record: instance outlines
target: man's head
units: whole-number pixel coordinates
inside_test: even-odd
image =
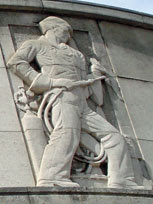
[[[53,30],[57,28],[66,29],[68,30],[71,35],[73,32],[73,30],[71,26],[64,20],[60,18],[52,16],[51,16],[49,17],[48,17],[41,21],[39,24],[42,34],[47,34],[45,33],[49,30]]]

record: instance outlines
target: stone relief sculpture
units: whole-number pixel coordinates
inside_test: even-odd
[[[102,67],[95,59],[91,59],[91,67],[92,73],[87,75],[85,67],[85,60],[83,54],[69,46],[67,43],[71,37],[73,32],[72,28],[67,22],[60,18],[54,17],[48,17],[39,23],[42,35],[38,40],[30,40],[25,42],[16,52],[8,62],[7,66],[12,69],[15,74],[23,80],[28,87],[27,91],[21,87],[19,92],[15,96],[16,101],[20,107],[26,112],[23,122],[25,133],[33,135],[40,139],[41,147],[33,146],[32,155],[36,165],[37,161],[41,162],[39,171],[39,164],[35,167],[37,174],[37,186],[51,186],[74,187],[79,187],[79,184],[71,181],[70,176],[72,161],[81,140],[83,144],[83,140],[79,137],[86,137],[85,134],[89,135],[99,143],[101,148],[98,153],[96,149],[93,152],[92,157],[83,155],[82,159],[91,162],[102,162],[107,156],[108,160],[108,187],[113,188],[134,188],[139,189],[144,187],[136,185],[131,160],[126,141],[119,131],[114,127],[101,115],[91,110],[86,102],[91,94],[93,99],[100,107],[102,104],[102,91],[101,80],[106,79],[106,74]],[[30,66],[30,62],[35,58],[40,68],[41,72],[39,73]],[[48,135],[49,139],[47,144],[43,129]],[[30,141],[33,139],[29,139],[29,145],[35,145]],[[35,118],[34,123],[32,118]]]

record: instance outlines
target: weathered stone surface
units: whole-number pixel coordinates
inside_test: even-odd
[[[46,14],[42,14],[36,15],[35,13],[29,12],[28,13],[24,12],[13,12],[13,13],[10,11],[1,11],[0,14],[0,19],[1,25],[6,26],[8,25],[8,27],[20,25],[25,26],[33,25],[37,26],[39,21],[43,18],[45,18],[43,17],[48,15]],[[13,18],[12,16],[13,14]]]
[[[19,203],[28,204],[59,204],[64,203],[71,204],[75,203],[81,204],[79,203],[88,204],[92,204],[96,202],[98,204],[120,204],[124,203],[129,204],[133,203],[134,204],[142,204],[146,203],[148,204],[152,204],[153,200],[152,195],[152,191],[135,191],[123,190],[115,189],[117,190],[109,189],[104,189],[100,188],[95,189],[91,188],[57,188],[24,188],[26,189],[20,188],[21,189],[15,188],[7,188],[3,189],[0,189],[0,201],[3,201],[4,203],[11,204],[21,204]]]
[[[6,26],[2,26],[0,30],[0,39],[1,47],[1,51],[3,54],[5,62],[7,62],[7,61],[14,52],[14,46],[13,48],[12,43],[10,33],[8,26],[4,25]],[[8,48],[9,46],[9,50]]]
[[[82,15],[89,17],[102,19],[111,20],[125,24],[130,24],[149,28],[153,28],[153,21],[151,17],[152,16],[147,16],[147,15],[136,12],[130,12],[124,9],[114,8],[109,6],[103,5],[93,4],[85,2],[77,2],[72,0],[68,1],[57,1],[59,2],[52,0],[31,0],[33,1],[28,0],[24,1],[25,0],[0,0],[0,8],[5,9],[9,9],[17,11],[22,9],[23,10],[29,10],[27,11],[34,10],[32,9],[42,11],[42,10],[49,11],[55,11],[56,8],[56,12],[61,14],[61,11],[68,14],[75,15]]]
[[[141,140],[139,140],[139,143],[141,147],[142,152],[144,157],[145,163],[147,167],[149,174],[153,180],[153,164],[152,155],[153,145],[153,141]]]
[[[38,8],[42,7],[42,3],[41,0],[25,0],[27,1],[23,0],[7,0],[3,1],[5,0],[0,0],[0,6],[12,6],[17,7],[17,8],[22,6],[22,7],[26,8],[27,7],[33,7],[33,9],[38,7]]]
[[[20,132],[0,132],[0,147],[1,151],[0,158],[0,186],[3,187],[8,187],[31,186],[35,186],[34,181],[29,160],[22,133]]]
[[[148,80],[152,81],[152,62],[151,55],[148,53],[153,51],[149,44],[153,43],[152,38],[151,31],[148,31],[138,28],[125,27],[118,24],[115,28],[109,30],[115,36],[113,40],[111,39],[111,35],[107,35],[108,41],[104,38],[105,43],[109,45],[109,39],[112,44],[110,44],[114,50],[113,53],[113,58],[108,45],[108,52],[112,65],[119,74],[123,77],[136,78],[140,78],[143,80]],[[0,14],[0,21],[3,25],[0,30],[0,39],[5,61],[7,61],[14,52],[14,50],[20,46],[23,41],[37,37],[37,31],[35,32],[33,28],[37,29],[37,23],[48,15],[46,14],[37,15],[33,13],[27,13],[15,12],[13,13],[5,11]],[[74,14],[74,11],[87,16],[96,18],[98,17],[110,20],[115,20],[124,24],[128,23],[129,24],[144,26],[148,23],[151,29],[152,22],[152,18],[148,17],[142,17],[142,15],[134,14],[129,14],[129,12],[118,11],[114,9],[76,4],[69,1],[69,3],[58,1],[50,1],[42,0],[45,6],[44,11],[54,11],[55,14],[64,12],[68,14]],[[147,116],[143,117],[146,129],[142,130],[139,126],[143,125],[139,118],[136,122],[137,117],[140,118],[138,114],[134,114],[134,111],[138,111],[139,107],[133,107],[127,99],[125,105],[117,100],[113,104],[114,111],[110,106],[107,110],[107,116],[112,123],[114,125],[122,131],[120,132],[130,135],[134,140],[136,135],[141,135],[140,139],[146,139],[150,138],[150,131],[147,137],[143,136],[143,131],[147,131],[151,126],[151,122],[147,123]],[[92,49],[97,56],[102,59],[106,68],[110,68],[111,66],[108,59],[104,44],[99,33],[98,28],[95,21],[89,23],[89,20],[73,18],[71,22],[74,27],[81,29],[76,31],[76,39],[81,38],[79,44],[84,44],[85,51],[87,51],[87,55],[93,54]],[[5,95],[6,104],[2,99],[1,102],[6,106],[1,106],[0,111],[2,119],[0,123],[0,132],[2,126],[2,131],[20,131],[20,125],[16,126],[18,122],[17,115],[13,116],[16,111],[11,112],[15,108],[13,100],[8,100],[13,97],[10,91],[7,98]],[[36,1],[37,0],[27,1],[21,0],[20,2],[16,0],[7,0],[5,2],[0,0],[0,8],[9,8],[19,10],[19,8],[27,9],[28,10],[32,8],[43,9],[40,0]],[[11,88],[16,91],[19,84],[23,85],[21,80],[20,80],[15,76],[13,74],[9,73]],[[8,83],[5,87],[7,92],[9,85],[7,78],[9,77],[1,72],[1,76],[5,76],[5,79],[0,80],[4,83]],[[129,94],[127,97],[131,97],[122,83],[121,84],[124,97]],[[2,59],[2,55],[0,55],[0,68],[5,68],[5,64]],[[148,100],[145,108],[147,113],[149,110],[148,106],[152,107],[151,99],[149,103]],[[148,98],[151,93],[151,86],[149,86],[149,91],[143,95]],[[124,37],[118,37],[122,26],[125,32],[120,32]],[[139,92],[143,93],[148,86],[147,85]],[[5,125],[7,119],[12,125],[8,124],[8,127]],[[9,114],[9,118],[4,118],[5,114]],[[140,104],[145,103],[145,100],[140,100]],[[130,29],[132,30],[126,35],[126,31]],[[8,24],[13,24],[13,26],[5,26]],[[4,93],[0,88],[2,97]],[[89,44],[84,42],[89,39]],[[130,85],[131,89],[136,86]],[[149,117],[152,119],[151,111]],[[136,171],[138,172],[137,166],[135,166]],[[134,43],[132,40],[135,36]],[[134,159],[135,160],[135,155],[132,155]],[[136,106],[140,106],[136,102]],[[137,157],[141,158],[141,154]],[[24,201],[20,201],[20,203],[24,203]],[[76,25],[73,24],[76,20]],[[81,197],[80,200],[78,201],[83,201]],[[8,16],[5,19],[4,16]],[[70,19],[72,18],[66,17],[64,17]],[[143,149],[146,151],[146,147]],[[136,94],[135,99],[137,99]],[[8,112],[9,109],[10,115]],[[141,111],[142,115],[143,111]]]
[[[153,19],[151,18],[149,17],[151,16],[143,16],[142,19],[143,17],[143,22],[147,24],[146,27],[147,28],[150,26],[151,29],[153,25]]]
[[[153,71],[152,67],[153,61],[152,55],[153,49],[153,35],[152,31],[134,27],[131,27],[115,23],[101,22],[100,27],[101,25],[101,31],[106,43],[108,47],[108,53],[112,63],[115,71],[119,76],[138,79],[149,81],[153,81]]]
[[[152,167],[153,167],[153,163],[151,157],[151,153],[153,138],[153,133],[152,135],[153,129],[153,120],[152,101],[153,95],[152,91],[153,87],[153,83],[135,80],[120,78],[119,77],[119,81],[123,95],[131,122],[133,126],[135,134],[135,138],[140,139],[138,140],[134,140],[134,144],[136,152],[135,152],[138,158],[142,158],[141,153],[143,154],[145,159],[147,163],[148,169],[151,175],[153,174]],[[137,141],[140,145],[140,152],[137,145],[137,144]],[[143,165],[143,171],[145,170]],[[136,166],[135,164],[135,168],[136,170]]]
[[[27,26],[23,25],[25,26],[11,25],[13,26],[9,26],[11,35],[12,36],[12,40],[15,48],[15,50],[21,46],[24,41],[34,39],[38,39],[40,36],[41,35],[39,30],[38,27],[39,26]]]
[[[2,61],[0,61],[0,62],[5,69],[6,67],[6,65],[5,65],[8,58],[10,58],[15,51],[14,45],[12,39],[9,26],[8,25],[7,26],[8,22],[4,22],[4,14],[3,16],[0,12],[1,18],[4,24],[6,23],[6,25],[5,26],[1,26],[0,33],[1,50],[1,55]],[[8,76],[7,74],[8,79],[10,79],[9,84],[10,82],[10,86],[14,94],[17,91],[19,86],[23,86],[23,82],[18,78],[20,77],[15,76],[9,69],[7,72]],[[9,20],[9,14],[7,20]],[[8,48],[9,46],[9,50]]]
[[[76,15],[81,13],[83,15],[88,16],[86,15],[91,16],[94,18],[100,18],[110,20],[116,19],[114,20],[118,21],[124,23],[124,22],[133,24],[134,23],[138,25],[142,25],[143,21],[142,16],[138,14],[134,13],[130,13],[126,11],[124,11],[120,9],[116,10],[112,8],[105,6],[99,5],[90,5],[86,3],[86,5],[81,4],[81,2],[67,1],[65,1],[60,4],[61,2],[59,1],[46,0],[42,0],[43,5],[45,10],[51,10],[56,9],[58,13],[61,9],[64,13],[69,13],[73,14],[72,11],[74,12],[75,10]]]
[[[22,204],[20,203],[25,204],[30,204],[28,196],[24,196],[26,195],[22,196],[16,195],[17,196],[13,196],[9,195],[11,196],[0,196],[0,201],[1,203],[14,204]]]
[[[1,80],[0,87],[0,99],[1,103],[0,108],[0,131],[20,131],[21,129],[18,118],[14,102],[13,100],[11,91],[9,83],[7,74],[5,69],[0,69],[0,82]]]
[[[0,49],[0,68],[4,68],[5,66],[4,62],[1,48]]]
[[[56,185],[66,187],[78,187],[79,185],[70,181],[69,178],[71,167],[71,162],[76,151],[79,145],[80,139],[81,129],[96,137],[100,142],[101,152],[95,157],[88,160],[89,156],[84,156],[83,150],[80,159],[84,158],[93,163],[102,162],[104,153],[106,152],[108,159],[108,186],[111,187],[117,188],[117,186],[129,187],[133,184],[136,189],[138,184],[134,183],[134,174],[128,149],[122,136],[118,131],[101,116],[89,109],[86,100],[90,95],[90,94],[86,92],[88,87],[97,81],[104,79],[103,72],[105,70],[96,59],[90,59],[91,67],[92,79],[88,79],[88,72],[85,66],[85,60],[81,52],[72,48],[67,44],[71,36],[72,28],[67,22],[60,18],[50,16],[39,23],[42,32],[42,36],[39,39],[25,42],[9,60],[7,64],[8,68],[11,68],[29,87],[29,97],[26,97],[24,89],[20,89],[16,100],[18,105],[24,104],[27,113],[33,110],[30,105],[30,100],[28,103],[28,98],[34,96],[34,94],[41,94],[43,99],[38,111],[36,108],[35,111],[39,118],[41,123],[43,121],[48,132],[51,136],[49,141],[45,148],[41,163],[39,176],[37,180],[37,186],[52,186]],[[102,83],[99,83],[98,90],[93,88],[91,94],[95,96],[93,101],[100,106],[103,104],[102,99],[102,93],[98,96],[97,91],[102,91]],[[29,65],[35,57],[37,59],[37,63],[41,69],[41,74]],[[27,117],[22,126],[26,125],[26,129],[29,124],[25,121],[30,118]],[[34,144],[30,144],[29,149],[33,148]],[[126,178],[128,177],[133,178],[133,182]],[[33,153],[35,161],[37,157]],[[38,152],[38,149],[36,148],[34,152]],[[51,112],[51,119],[48,117]],[[31,127],[35,130],[38,128]],[[67,91],[64,90],[66,86]],[[117,88],[117,85],[113,85]],[[33,127],[35,124],[33,121]],[[43,130],[40,134],[43,134]],[[30,117],[33,118],[32,114]]]
[[[144,139],[153,141],[153,111],[151,107],[152,107],[153,95],[153,83],[127,79],[119,78],[119,81],[124,98],[126,102],[127,107],[134,129],[135,129],[136,137],[140,139]]]
[[[31,200],[33,204],[51,204],[58,203],[56,204],[64,203],[71,204],[75,203],[78,204],[82,203],[87,204],[92,204],[96,202],[98,204],[119,204],[125,203],[125,201],[128,204],[134,203],[132,204],[142,204],[146,203],[148,204],[152,204],[152,198],[141,198],[141,199],[137,197],[124,197],[120,196],[116,197],[112,196],[107,196],[97,195],[99,196],[91,195],[57,195],[51,196],[47,195],[45,196],[42,195],[38,196],[31,196],[30,199]]]

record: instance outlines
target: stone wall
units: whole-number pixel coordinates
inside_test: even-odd
[[[152,198],[152,192],[150,191],[140,191],[120,190],[104,189],[82,188],[78,189],[64,188],[65,189],[57,188],[2,188],[4,189],[0,189],[0,203],[15,204],[55,204],[53,203],[60,204],[65,204],[63,203],[72,204],[92,204],[96,202],[96,203],[101,204],[118,204],[122,203],[131,204],[131,203],[136,204],[142,204],[146,203],[148,204],[152,204],[153,199]]]
[[[38,27],[38,22],[47,16],[54,15],[62,17],[70,23],[74,30],[74,40],[78,48],[85,56],[89,66],[89,57],[96,57],[108,70],[112,70],[117,77],[118,86],[120,86],[122,98],[124,103],[116,97],[109,87],[105,87],[105,96],[104,111],[109,122],[115,126],[124,134],[131,136],[134,146],[130,151],[132,156],[137,182],[143,182],[146,187],[150,188],[150,180],[153,179],[153,163],[152,159],[153,137],[153,117],[152,104],[153,94],[152,90],[153,86],[153,60],[152,56],[153,46],[153,16],[116,9],[110,7],[78,3],[71,1],[58,1],[32,0],[26,1],[8,0],[0,1],[0,75],[0,95],[1,99],[0,112],[0,146],[1,150],[0,159],[0,187],[18,187],[35,186],[35,177],[28,148],[26,143],[26,139],[22,127],[21,120],[23,113],[16,109],[13,97],[14,93],[18,90],[18,86],[23,86],[23,82],[6,68],[6,63],[15,51],[25,40],[38,38],[40,34]],[[129,196],[126,195],[130,202],[144,203],[143,199],[147,200],[147,203],[151,203],[151,198],[138,198],[134,193]],[[102,200],[110,204],[114,194],[106,196],[98,193],[96,197],[98,203]],[[76,203],[85,202],[92,203],[93,196],[92,192],[90,201],[83,197],[81,192],[81,197],[76,194]],[[121,203],[125,199],[123,194],[122,196],[120,191],[117,195]],[[39,203],[43,203],[39,199]],[[83,194],[88,197],[86,193]]]

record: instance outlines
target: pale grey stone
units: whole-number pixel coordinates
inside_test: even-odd
[[[20,26],[14,25],[13,25],[9,26],[9,27],[12,39],[15,49],[19,48],[23,43],[24,41],[34,39],[38,39],[40,35],[40,32],[38,26],[30,26],[24,25]]]
[[[0,47],[0,68],[4,68],[5,66],[3,57],[2,52]]]
[[[12,195],[8,196],[10,195],[6,196],[0,196],[0,201],[1,203],[14,204],[22,204],[20,203],[25,204],[30,204],[28,196],[24,195],[23,196],[17,195],[13,196],[15,195],[11,196]]]
[[[119,127],[121,131],[124,134],[130,135],[131,138],[135,139],[135,137],[131,123],[130,119],[129,118],[127,110],[124,102],[123,102],[118,98],[117,97],[110,89],[111,99],[111,101],[113,105],[114,110],[118,121]]]
[[[152,107],[153,91],[152,93],[153,87],[153,83],[140,81],[136,80],[125,79],[119,78],[119,81],[123,95],[124,98],[126,102],[127,107],[134,129],[135,129],[136,137],[140,139],[144,139],[148,140],[153,141],[153,112]]]
[[[1,25],[0,29],[1,27],[0,31],[0,35],[9,35],[9,28],[7,24],[5,24],[5,22],[6,18],[1,24]],[[3,14],[3,18],[1,12],[0,14],[2,18],[2,21],[4,19],[4,15]],[[2,41],[2,40],[1,39],[1,41]],[[5,43],[6,43],[6,42],[5,41]]]
[[[2,47],[1,52],[4,57],[3,62],[4,64],[4,60],[6,62],[10,56],[12,56],[15,51],[14,45],[12,39],[10,31],[10,27],[9,29],[8,25],[4,25],[6,26],[2,26],[0,30],[0,37],[1,45]],[[23,83],[20,78],[13,74],[12,73],[9,69],[7,72],[9,77],[8,78],[10,79],[9,83],[10,81],[10,86],[15,93],[17,91],[19,86],[23,86]],[[2,17],[2,19],[4,19],[4,15],[0,17]],[[8,48],[9,46],[9,50]]]
[[[64,14],[66,12],[72,12],[76,11],[76,15],[78,11],[79,12],[86,14],[85,13],[89,14],[93,14],[93,13],[97,14],[101,14],[101,8],[96,7],[94,6],[90,6],[82,4],[80,5],[81,4],[77,4],[70,2],[62,2],[62,5],[60,1],[52,1],[44,0],[42,1],[44,9],[45,10],[51,10],[56,9],[63,10]]]
[[[24,87],[23,81],[18,77],[17,76],[13,74],[11,70],[7,70],[7,71],[9,78],[9,82],[13,93],[17,92],[19,88],[20,87]]]
[[[27,10],[29,6],[30,7],[33,7],[33,9],[38,7],[38,8],[42,7],[42,3],[41,0],[25,0],[27,1],[21,0],[7,0],[3,1],[5,0],[0,0],[0,6],[12,6],[17,7],[17,8],[21,6],[26,8]]]
[[[134,171],[136,182],[139,183],[137,184],[141,186],[144,185],[144,178],[143,169],[141,167],[143,166],[140,165],[140,161],[136,158],[132,158],[132,162],[134,170]],[[150,186],[146,181],[145,189],[150,188]]]
[[[147,26],[144,25],[144,27],[148,28],[150,24],[150,28],[152,28],[153,24],[153,19],[149,16],[142,16],[144,24],[147,24],[145,25]]]
[[[149,81],[153,81],[152,74],[153,76],[153,68],[152,70],[153,59],[151,54],[153,51],[153,35],[151,30],[146,30],[141,28],[131,27],[128,26],[115,23],[101,22],[101,31],[104,38],[108,47],[108,53],[115,71],[119,76],[138,79]]]
[[[128,12],[128,14],[130,17],[131,21],[134,21],[132,22],[134,23],[130,22],[130,24],[136,25],[140,25],[140,27],[143,23],[143,16],[139,13],[140,14],[132,13]]]
[[[100,195],[77,195],[74,194],[70,195],[53,195],[55,196],[49,195],[45,195],[47,196],[42,195],[38,196],[33,196],[35,195],[30,196],[30,200],[32,203],[33,204],[44,204],[45,201],[45,204],[52,204],[57,203],[55,204],[65,203],[69,204],[78,203],[78,204],[82,203],[87,204],[91,204],[95,203],[100,204],[122,204],[124,203],[129,204],[133,203],[134,204],[144,204],[144,203],[148,204],[152,204],[153,199],[151,198],[144,198],[125,196],[118,196]]]
[[[33,186],[35,185],[29,160],[25,144],[22,133],[20,132],[0,132],[0,150],[1,148],[0,161],[0,187],[14,187],[29,186]]]
[[[91,16],[94,18],[98,17],[102,19],[105,19],[110,20],[114,19],[119,22],[126,23],[126,24],[129,23],[133,24],[135,23],[136,25],[143,24],[143,20],[141,15],[140,14],[136,14],[121,10],[122,9],[118,10],[112,8],[100,6],[86,5],[80,3],[68,1],[66,2],[62,2],[62,5],[60,1],[58,1],[42,0],[43,5],[45,10],[50,10],[57,9],[57,13],[58,12],[59,12],[58,10],[63,10],[64,13],[68,13],[73,14],[74,10],[77,16],[80,13],[85,16]]]
[[[139,140],[139,143],[144,157],[146,166],[147,166],[147,169],[152,180],[153,180],[153,164],[152,155],[153,145],[153,141],[141,140]]]
[[[118,98],[117,97],[109,88],[108,90],[111,98],[111,102],[113,105],[113,110],[117,119],[118,126],[117,127],[122,133],[123,134],[129,137],[132,143],[133,148],[130,148],[130,153],[133,159],[134,158],[142,158],[142,156],[139,149],[138,144],[137,146],[136,136],[134,132],[132,124],[128,114],[128,111],[125,103]],[[106,117],[108,117],[107,113],[111,112],[110,110],[106,110]],[[107,105],[108,103],[108,101],[105,101],[104,104],[104,108],[106,103]],[[111,116],[112,118],[112,115]],[[115,122],[116,124],[116,121]]]
[[[81,186],[86,187],[101,188],[107,188],[107,185],[108,177],[103,175],[93,174],[87,174],[85,175],[73,175],[72,178],[73,181],[78,183]]]
[[[16,28],[17,24],[19,26],[38,26],[38,22],[43,18],[47,16],[46,14],[41,14],[37,15],[34,13],[28,12],[28,14],[25,12],[13,12],[13,13],[10,11],[1,11],[0,14],[0,18],[1,26],[3,27],[7,26],[5,27],[10,27],[15,26]]]
[[[103,204],[107,203],[110,204],[120,204],[124,203],[129,204],[133,203],[134,204],[152,204],[153,199],[152,196],[152,191],[137,191],[113,189],[101,188],[77,188],[73,189],[69,188],[5,188],[1,189],[0,190],[0,201],[4,201],[1,203],[16,204],[22,203],[25,204],[57,204],[66,203],[71,204],[75,203],[94,204],[92,203]]]
[[[11,68],[29,87],[29,88],[25,95],[25,90],[21,89],[16,95],[18,105],[25,104],[25,111],[29,112],[31,108],[29,99],[34,97],[34,94],[42,94],[46,92],[38,110],[36,113],[43,121],[48,132],[52,136],[45,148],[40,168],[40,172],[37,181],[37,186],[49,186],[78,187],[79,185],[70,181],[69,178],[72,160],[80,141],[80,133],[81,128],[85,131],[94,135],[99,141],[101,146],[101,150],[98,156],[91,158],[88,156],[83,156],[94,164],[96,164],[103,161],[104,149],[108,157],[108,186],[114,188],[123,187],[137,188],[137,184],[135,183],[133,170],[131,162],[131,158],[125,141],[117,129],[110,124],[101,116],[89,109],[86,100],[90,95],[88,87],[97,81],[104,79],[103,72],[103,68],[99,62],[95,59],[91,59],[91,70],[93,74],[93,78],[89,80],[86,71],[85,60],[81,52],[71,48],[71,47],[66,44],[71,37],[72,28],[67,22],[62,19],[55,17],[47,17],[39,23],[43,35],[37,40],[26,41],[11,58],[8,62],[8,68]],[[91,95],[95,93],[94,100],[97,105],[102,105],[102,93],[98,94],[98,90],[93,88]],[[41,73],[39,73],[30,66],[30,63],[35,57],[41,68]],[[55,65],[54,74],[53,76],[50,68],[53,67],[48,65]],[[52,119],[50,120],[48,116],[52,105]],[[131,176],[131,180],[126,178]],[[71,81],[75,79],[76,81]],[[67,88],[65,92],[65,87]]]
[[[101,189],[85,188],[75,189],[65,188],[67,189],[59,188],[28,188],[28,190],[21,188],[19,189],[15,188],[11,189],[7,188],[2,190],[1,191],[0,201],[3,203],[12,204],[21,204],[19,203],[28,204],[57,204],[66,203],[71,204],[75,203],[81,204],[79,203],[90,204],[96,203],[99,204],[107,204],[105,203],[112,204],[120,204],[124,203],[129,204],[133,203],[134,204],[152,204],[153,199],[152,196],[152,191],[135,191],[123,190]]]
[[[120,22],[126,24],[130,24],[145,27],[150,27],[151,24],[152,26],[152,18],[148,16],[141,15],[140,13],[125,11],[121,9],[115,9],[108,7],[110,6],[95,5],[97,6],[87,4],[80,2],[69,1],[65,2],[61,1],[45,0],[31,0],[33,1],[27,0],[28,1],[20,0],[7,0],[5,1],[1,0],[0,3],[0,7],[2,8],[6,8],[6,5],[8,9],[21,10],[21,8],[25,10],[30,10],[34,9],[39,10],[43,10],[48,11],[56,9],[56,12],[60,14],[62,9],[62,12],[73,15],[75,11],[75,15],[80,15],[95,18],[102,19],[111,20],[115,20],[116,22]],[[145,17],[146,18],[148,19],[146,21]],[[143,20],[144,17],[144,22]]]
[[[16,110],[11,91],[7,73],[5,69],[0,69],[0,82],[1,80],[0,87],[0,99],[1,103],[0,108],[0,131],[20,131],[21,129],[19,121]]]
[[[9,28],[8,26],[3,26],[1,30],[0,31],[0,41],[3,54],[5,62],[7,62],[8,59],[13,55],[14,51],[13,43],[12,42],[10,33]]]

